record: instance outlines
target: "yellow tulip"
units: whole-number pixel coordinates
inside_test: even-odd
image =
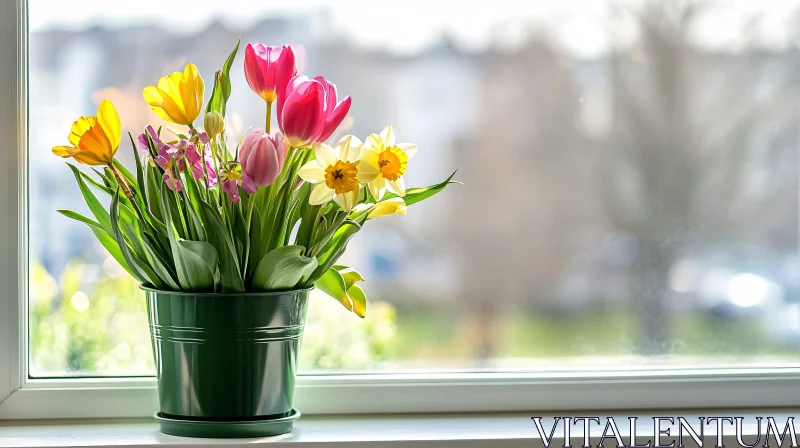
[[[204,83],[194,63],[188,63],[183,72],[176,72],[164,77],[160,78],[156,86],[148,86],[143,91],[143,97],[154,112],[167,121],[182,125],[191,125],[199,115],[202,109],[204,92]]]
[[[112,103],[105,99],[99,104],[97,116],[81,117],[73,123],[68,139],[73,146],[56,146],[52,148],[53,153],[64,158],[72,157],[80,163],[90,165],[112,165],[114,156],[120,144],[121,134],[120,119]]]

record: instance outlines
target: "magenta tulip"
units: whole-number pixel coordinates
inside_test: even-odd
[[[250,88],[267,102],[272,103],[278,98],[278,92],[283,92],[292,77],[296,76],[295,55],[290,46],[266,46],[260,43],[251,44],[247,45],[245,52],[244,69],[247,82]]]
[[[307,76],[296,76],[289,82],[284,95],[278,95],[277,106],[277,116],[279,126],[289,145],[293,147],[302,147],[327,140],[340,124],[349,111],[352,99],[348,96],[339,103],[336,87],[326,79],[320,76],[310,80]]]
[[[240,149],[239,160],[245,173],[254,181],[256,185],[266,187],[273,183],[281,171],[287,152],[287,146],[281,134],[277,133],[274,137],[260,129],[255,129],[245,138]]]

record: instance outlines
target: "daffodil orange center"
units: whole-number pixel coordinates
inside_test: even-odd
[[[333,165],[329,165],[325,170],[325,182],[328,187],[334,190],[336,194],[352,192],[357,187],[357,179],[358,169],[354,163],[339,160]]]
[[[378,160],[378,168],[382,177],[388,180],[395,181],[404,174],[407,167],[408,157],[404,152],[396,146],[392,146],[379,153]]]

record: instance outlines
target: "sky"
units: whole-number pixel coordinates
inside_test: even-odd
[[[336,33],[364,47],[379,48],[398,53],[414,53],[435,44],[444,33],[466,49],[480,50],[490,45],[513,46],[523,41],[531,32],[545,33],[575,55],[588,57],[600,55],[609,47],[608,38],[612,33],[624,41],[635,36],[635,27],[624,20],[612,21],[612,6],[628,10],[640,7],[644,0],[425,0],[384,1],[380,0],[147,0],[127,1],[94,0],[29,0],[29,22],[32,33],[53,27],[79,29],[99,24],[109,27],[122,27],[134,24],[154,24],[180,32],[190,33],[198,31],[214,20],[221,20],[229,26],[245,28],[254,22],[273,15],[287,15],[310,14],[318,22],[326,13]],[[712,0],[715,8],[700,24],[695,40],[707,46],[736,46],[748,17],[759,16],[762,20],[758,38],[769,46],[785,46],[790,40],[787,23],[800,8],[800,0]],[[329,28],[317,27],[311,32],[328,33]]]

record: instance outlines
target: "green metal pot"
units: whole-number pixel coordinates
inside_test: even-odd
[[[223,293],[191,293],[163,291],[142,287],[146,291],[149,321],[154,353],[161,411],[158,415],[163,431],[178,435],[223,437],[240,435],[234,428],[248,426],[245,436],[277,434],[291,431],[291,420],[300,414],[292,409],[299,346],[304,328],[309,290],[229,294]],[[200,422],[209,422],[208,427],[196,432]],[[261,421],[264,431],[257,431]],[[178,434],[183,427],[189,432]],[[282,422],[277,427],[269,422]]]

